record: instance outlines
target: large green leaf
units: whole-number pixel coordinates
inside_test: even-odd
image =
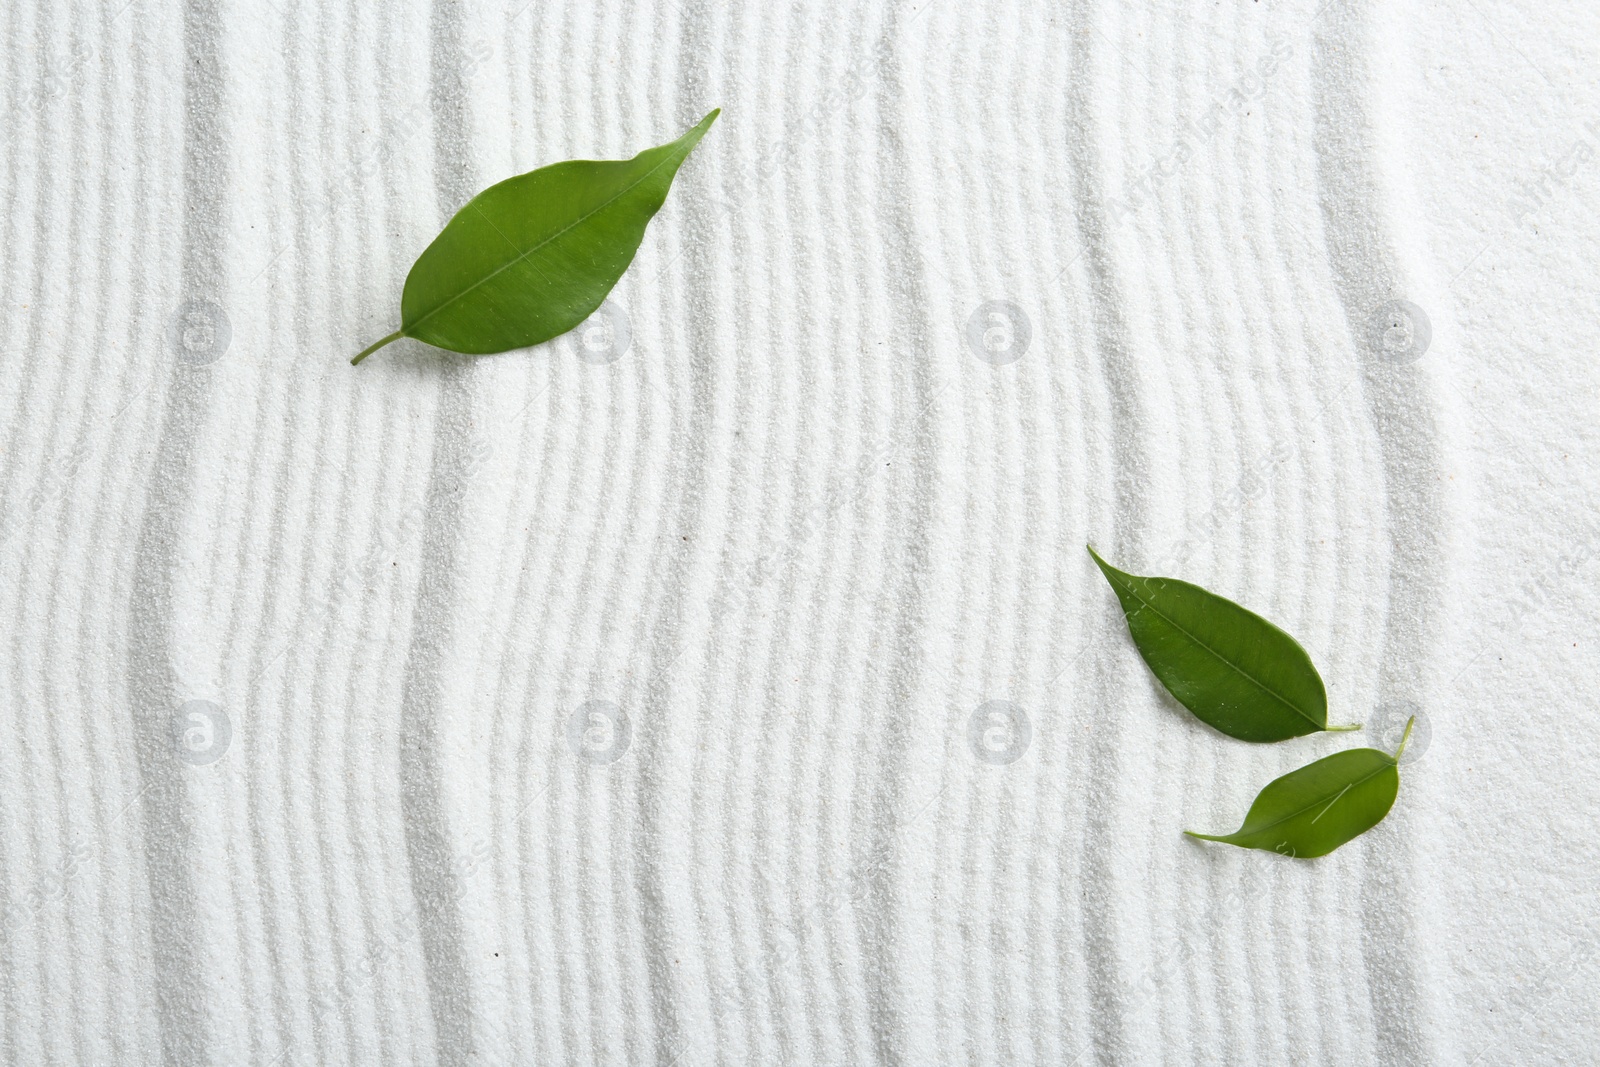
[[[1293,638],[1273,624],[1237,604],[1190,583],[1171,579],[1132,575],[1110,566],[1089,546],[1089,551],[1121,602],[1133,640],[1150,669],[1173,696],[1200,719],[1232,737],[1254,742],[1278,741],[1327,729],[1348,730],[1355,726],[1327,727],[1326,688],[1306,652]]]
[[[353,364],[392,341],[405,336],[460,353],[489,354],[538,344],[573,329],[595,311],[631,263],[649,223],[664,202],[679,167],[720,113],[715,109],[679,139],[622,161],[575,160],[550,165],[493,185],[464,205],[418,258],[407,277],[401,301],[401,328],[355,356]]]
[[[1261,790],[1237,833],[1225,835],[1209,835],[1186,831],[1190,836],[1302,858],[1323,856],[1376,825],[1390,811],[1399,787],[1398,761],[1411,730],[1410,722],[1394,756],[1369,747],[1335,753],[1274,780]]]

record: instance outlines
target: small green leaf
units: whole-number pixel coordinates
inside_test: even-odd
[[[1325,686],[1305,650],[1282,629],[1235,603],[1189,583],[1172,579],[1134,576],[1110,566],[1090,546],[1088,550],[1114,590],[1125,613],[1131,635],[1144,660],[1166,689],[1201,720],[1232,737],[1253,742],[1279,741],[1323,730],[1352,730],[1357,726],[1328,727]]]
[[[352,358],[353,364],[394,340],[407,336],[447,350],[470,354],[489,354],[538,344],[571,330],[597,309],[631,263],[649,223],[664,202],[679,167],[721,112],[715,109],[679,139],[622,161],[571,160],[547,166],[493,185],[465,204],[417,259],[407,277],[401,301],[402,327]]]
[[[1387,815],[1396,797],[1399,785],[1398,761],[1409,737],[1413,719],[1393,756],[1373,748],[1361,748],[1336,753],[1280,777],[1261,790],[1238,831],[1228,835],[1209,835],[1186,831],[1191,837],[1269,851],[1302,859],[1325,855],[1373,827]]]

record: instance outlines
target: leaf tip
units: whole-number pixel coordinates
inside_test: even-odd
[[[1091,543],[1085,545],[1088,552],[1103,576],[1115,586],[1115,580],[1113,576],[1124,573],[1107,562],[1094,548]]]
[[[1363,724],[1357,723],[1358,724],[1336,725],[1328,725],[1322,728],[1327,732],[1348,732],[1358,730],[1362,728]]]
[[[693,137],[696,141],[708,131],[720,115],[722,109],[718,106],[710,111],[685,134],[685,138]]]

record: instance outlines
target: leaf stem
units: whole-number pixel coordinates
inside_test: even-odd
[[[397,330],[381,339],[359,352],[351,361],[351,365],[357,365],[370,354],[404,336],[403,330]]]
[[[1361,729],[1363,724],[1358,723],[1349,725],[1325,726],[1324,730],[1328,732],[1344,732],[1353,731]]]
[[[1410,737],[1415,720],[1415,715],[1409,718],[1404,732],[1394,756],[1394,761],[1398,764]]]

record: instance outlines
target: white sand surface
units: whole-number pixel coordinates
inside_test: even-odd
[[[1600,301],[1600,7],[1582,3],[1288,2],[495,0],[8,0],[0,8],[0,1012],[4,1064],[1592,1064],[1600,1044],[1600,716],[1595,695],[1600,599]],[[484,184],[566,157],[618,158],[672,138],[715,105],[724,115],[689,161],[601,324],[530,351],[467,359],[401,341],[354,369],[347,357],[396,326],[404,274],[447,217]],[[1326,677],[1333,718],[1370,729],[1254,747],[1211,732],[1166,697],[1138,658],[1085,541],[1131,571],[1183,576],[1258,609],[1302,640]],[[1374,832],[1314,863],[1198,843],[1181,829],[1230,830],[1270,777],[1355,743],[1391,744],[1406,714],[1421,718],[1395,811]]]

